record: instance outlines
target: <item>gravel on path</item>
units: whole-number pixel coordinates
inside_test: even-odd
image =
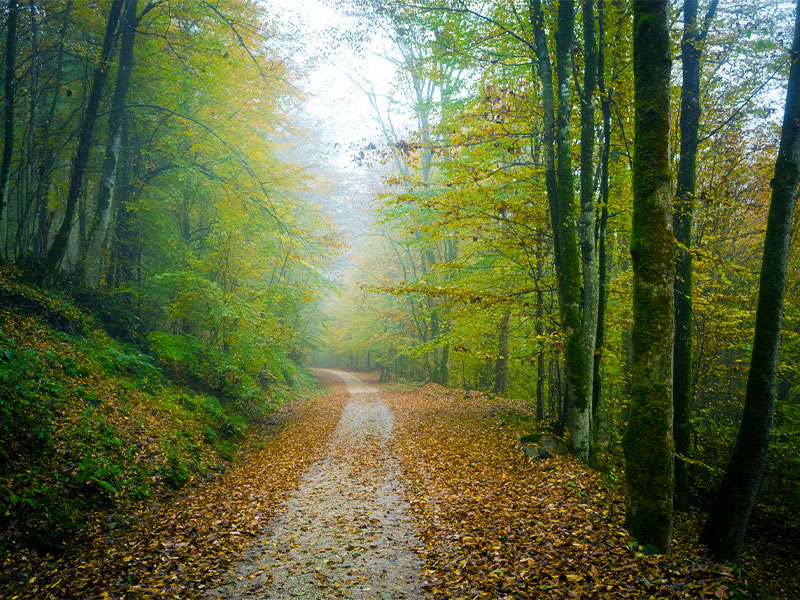
[[[302,479],[300,485],[288,498],[264,536],[256,541],[230,572],[226,584],[207,593],[208,599],[256,598],[360,599],[421,599],[420,561],[414,551],[420,544],[409,516],[409,506],[404,498],[398,460],[390,454],[388,445],[393,429],[393,416],[376,391],[348,372],[328,371],[344,380],[351,396],[336,429],[329,440],[326,458],[312,466]]]

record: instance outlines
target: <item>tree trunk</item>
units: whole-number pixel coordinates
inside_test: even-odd
[[[778,157],[776,163],[763,253],[753,346],[744,409],[736,442],[724,476],[701,536],[701,541],[709,545],[718,560],[738,561],[746,528],[763,475],[773,420],[786,279],[791,233],[791,223],[800,176],[800,0],[797,1],[791,62]]]
[[[675,281],[675,327],[673,400],[674,404],[675,466],[675,501],[678,508],[688,509],[688,463],[682,459],[690,454],[690,422],[693,393],[692,368],[692,288],[693,270],[691,250],[692,242],[692,222],[696,189],[696,168],[700,111],[700,60],[707,29],[702,29],[697,22],[698,0],[687,0],[684,4],[684,28],[681,47],[683,81],[681,93],[680,134],[680,149],[675,198],[673,204],[673,227],[678,246],[676,254]],[[712,0],[706,19],[706,27],[713,16],[718,0]]]
[[[111,6],[105,30],[104,40],[98,64],[94,70],[92,85],[86,109],[80,129],[78,144],[71,168],[64,220],[47,255],[41,275],[41,283],[51,286],[57,275],[66,252],[88,160],[94,127],[103,90],[108,76],[109,60],[114,39],[114,35],[120,16],[123,0],[112,0]]]
[[[591,404],[597,330],[598,326],[598,310],[599,296],[595,241],[594,186],[593,187],[595,122],[594,109],[594,94],[596,89],[598,61],[594,17],[594,0],[583,0],[584,67],[584,80],[580,106],[581,138],[580,186],[581,210],[578,232],[580,237],[581,257],[583,277],[582,318],[582,333],[584,360],[585,401],[584,414],[579,415],[581,426],[586,420],[587,434],[590,433],[592,403]],[[586,454],[587,460],[591,452],[592,438],[589,434],[589,448]]]
[[[495,363],[495,380],[493,390],[495,394],[505,395],[507,392],[508,378],[508,361],[509,357],[508,336],[508,327],[510,315],[508,308],[504,313],[502,318],[498,341],[498,356]]]
[[[598,88],[601,98],[601,107],[603,126],[603,144],[601,154],[600,177],[600,219],[597,230],[598,280],[597,324],[592,372],[592,432],[593,446],[597,443],[599,414],[602,396],[601,364],[603,352],[605,329],[604,325],[607,293],[607,266],[606,247],[609,193],[609,173],[611,130],[611,112],[612,92],[605,87],[605,17],[604,0],[599,0],[598,5],[599,30],[598,57]]]
[[[8,194],[10,169],[13,151],[14,129],[15,70],[16,52],[16,34],[18,19],[18,8],[16,0],[8,0],[8,16],[6,25],[5,68],[4,87],[5,99],[4,122],[4,136],[2,160],[0,164],[0,258],[6,258],[6,240],[8,227],[7,218]]]
[[[29,275],[39,267],[39,263],[47,247],[51,217],[47,208],[47,201],[52,175],[52,168],[55,157],[55,152],[49,141],[51,128],[60,96],[60,89],[63,76],[63,63],[66,35],[69,25],[69,20],[72,1],[67,0],[64,12],[63,23],[59,35],[60,39],[53,96],[47,116],[44,122],[42,137],[46,150],[38,168],[37,183],[35,194],[35,211],[37,222],[30,258],[27,267]]]
[[[544,381],[545,375],[544,352],[542,341],[543,337],[543,315],[544,309],[543,305],[544,301],[542,291],[538,289],[537,294],[536,325],[535,329],[537,338],[540,345],[537,355],[537,374],[536,397],[536,417],[537,421],[542,421],[544,417]]]
[[[569,442],[570,449],[581,461],[588,461],[590,444],[588,378],[585,366],[581,304],[580,258],[577,237],[576,213],[571,155],[572,141],[570,130],[571,99],[569,78],[574,21],[574,2],[563,0],[559,3],[556,43],[556,63],[558,110],[556,118],[556,134],[559,214],[558,215],[559,241],[562,269],[560,286],[562,290],[562,328],[566,337],[565,352],[565,373],[567,385]]]
[[[628,492],[626,516],[627,527],[634,538],[661,553],[670,553],[674,483],[674,466],[672,376],[674,332],[674,239],[671,228],[671,185],[669,139],[670,115],[670,48],[667,0],[634,0],[634,35],[633,39],[635,110],[635,133],[633,171],[633,213],[631,243],[633,270],[633,357],[630,416],[623,441]]]
[[[86,276],[87,259],[101,260],[100,254],[106,239],[115,196],[121,141],[121,125],[129,86],[134,54],[135,30],[137,23],[137,0],[126,0],[125,8],[120,25],[121,35],[119,64],[109,119],[107,140],[100,185],[97,195],[94,218],[89,231],[85,254],[80,257],[77,270],[80,277]]]
[[[36,16],[36,0],[29,0],[31,41],[30,50],[30,64],[29,107],[29,126],[27,130],[27,148],[24,162],[25,168],[25,200],[18,217],[15,246],[16,250],[12,259],[18,264],[22,263],[22,258],[27,256],[30,249],[31,213],[35,211],[34,194],[35,187],[34,166],[37,161],[37,154],[38,148],[35,142],[35,125],[37,120],[38,78],[39,49],[38,40],[38,22]]]
[[[130,191],[129,183],[131,170],[130,149],[128,142],[128,116],[126,113],[121,127],[123,160],[120,166],[118,181],[118,190],[117,215],[111,242],[111,255],[108,274],[106,278],[108,285],[114,288],[118,288],[124,283],[128,283],[134,280],[134,264],[137,253],[136,248],[137,241],[135,217],[135,212],[130,210],[126,201]]]
[[[529,0],[530,18],[533,31],[536,60],[536,69],[542,84],[543,134],[545,181],[554,239],[554,258],[557,280],[560,280],[561,270],[558,235],[559,231],[556,225],[558,221],[558,185],[555,155],[555,101],[554,97],[552,68],[544,28],[544,17],[541,5],[541,0]]]
[[[571,451],[584,462],[588,460],[590,441],[590,402],[587,394],[589,382],[585,364],[582,332],[580,262],[577,235],[571,154],[570,120],[571,106],[570,62],[574,24],[574,2],[566,0],[559,2],[556,41],[556,95],[552,91],[552,73],[544,30],[544,20],[540,0],[532,0],[530,5],[537,67],[543,86],[542,98],[545,128],[545,172],[555,246],[555,261],[560,302],[561,326],[566,338],[565,357],[565,372],[567,384],[569,441]],[[555,98],[558,112],[553,120]],[[554,146],[556,161],[551,159]]]

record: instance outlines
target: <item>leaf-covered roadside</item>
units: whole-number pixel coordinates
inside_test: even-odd
[[[426,588],[434,598],[732,598],[745,584],[726,566],[715,565],[691,542],[696,532],[677,531],[673,559],[645,554],[624,530],[624,499],[621,491],[603,481],[601,476],[562,456],[540,461],[527,458],[519,448],[519,437],[527,432],[528,414],[523,405],[431,385],[412,391],[385,391],[381,394],[399,421],[394,445],[402,461],[407,493],[424,545],[420,551]]]
[[[337,422],[348,397],[346,391],[337,391],[321,399],[313,397],[294,408],[281,429],[273,435],[265,436],[250,458],[220,477],[192,488],[169,504],[132,516],[133,524],[127,529],[97,534],[84,549],[71,552],[56,560],[40,557],[33,553],[15,553],[3,559],[0,597],[27,599],[66,598],[135,598],[142,599],[162,597],[198,598],[223,577],[230,563],[269,521],[285,492],[295,487],[306,467],[323,456],[326,441]]]

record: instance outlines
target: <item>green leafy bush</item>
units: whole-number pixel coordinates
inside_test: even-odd
[[[38,456],[48,451],[52,446],[52,430],[51,421],[54,399],[58,397],[62,389],[59,383],[51,378],[53,373],[47,368],[46,362],[36,350],[20,348],[14,345],[9,345],[0,349],[0,475],[6,474],[13,460],[21,455]]]

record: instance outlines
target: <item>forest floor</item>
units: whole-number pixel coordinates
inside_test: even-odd
[[[622,490],[565,456],[534,461],[519,449],[520,436],[531,431],[531,420],[525,404],[434,386],[378,386],[374,377],[321,371],[322,384],[332,390],[295,404],[244,461],[217,478],[184,491],[171,502],[145,510],[125,529],[113,530],[55,558],[20,553],[5,558],[0,579],[1,598],[446,598],[743,598],[737,590],[765,587],[776,598],[796,598],[800,568],[796,554],[778,569],[758,571],[763,548],[750,550],[743,573],[712,563],[694,544],[696,526],[679,518],[672,559],[648,555],[623,531],[624,501]]]

